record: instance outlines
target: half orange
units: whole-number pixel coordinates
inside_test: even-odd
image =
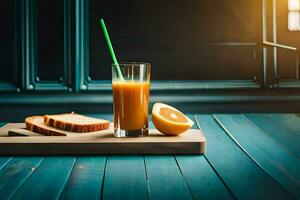
[[[177,109],[168,105],[161,103],[155,103],[152,110],[152,120],[156,128],[161,132],[166,135],[177,135],[182,133],[186,131],[193,126],[194,122]]]

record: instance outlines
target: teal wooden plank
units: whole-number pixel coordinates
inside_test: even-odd
[[[147,173],[148,182],[149,186],[150,198],[155,199],[172,199],[191,198],[192,196],[187,184],[186,184],[174,157],[175,156],[146,156],[145,161]],[[150,115],[149,116],[149,128],[155,128]],[[161,183],[158,179],[160,175],[164,178]],[[175,181],[169,184],[168,183],[173,177]],[[156,159],[157,165],[155,166],[152,161]],[[162,188],[158,187],[162,186]],[[155,169],[156,166],[156,171]]]
[[[74,167],[64,188],[60,196],[60,199],[100,199],[101,195],[101,191],[104,174],[106,161],[106,156],[94,156],[92,157],[77,157]]]
[[[196,120],[198,125],[203,131],[206,137],[208,146],[207,147],[207,151],[205,155],[209,162],[214,168],[219,176],[227,185],[237,199],[293,199],[293,196],[275,181],[272,177],[267,174],[243,152],[215,121],[211,115],[196,115]]]
[[[233,199],[234,197],[218,177],[203,155],[187,155],[181,156],[175,156],[178,166],[179,166],[189,188],[193,195],[194,199]],[[192,128],[196,129],[198,128],[193,115],[188,113],[188,117],[195,122]]]
[[[236,114],[230,115],[221,114],[219,115],[215,115],[215,118],[218,122],[223,128],[229,136],[233,138],[240,147],[269,174],[288,191],[298,198],[300,198],[300,160],[293,156],[280,145],[273,140],[247,118],[243,115]]]
[[[180,168],[193,195],[194,199],[234,199],[234,196],[230,192],[225,186],[215,173],[203,155],[199,156],[189,155],[183,156],[176,156],[176,159]]]
[[[12,199],[29,199],[33,200],[38,199],[57,199],[63,188],[70,174],[72,169],[75,162],[75,157],[46,157],[40,165],[36,169],[31,175],[13,195]]]
[[[23,183],[35,170],[42,161],[44,159],[40,157],[16,157],[12,159],[1,169],[0,174],[0,193],[1,199],[9,199],[12,195]]]
[[[284,128],[289,131],[300,136],[300,119],[299,114],[269,114],[269,115],[275,123],[277,123]]]
[[[185,198],[188,199],[192,198],[192,195],[187,184],[186,183],[180,171],[180,169],[173,156],[146,156],[145,159],[149,187],[150,195],[151,199],[181,199]],[[154,125],[151,119],[151,114],[149,117],[149,127],[154,129]],[[160,180],[159,178],[163,178]]]
[[[289,151],[297,157],[300,158],[300,147],[299,143],[300,139],[300,134],[298,134],[292,131],[281,125],[276,121],[274,121],[270,115],[262,114],[245,114],[245,116],[251,120],[257,126],[283,146]],[[300,124],[300,118],[298,123]]]
[[[6,157],[0,157],[0,169],[2,169],[12,158],[13,157],[8,157],[4,156]]]
[[[105,174],[103,191],[102,195],[103,199],[148,199],[149,195],[147,185],[146,174],[145,169],[144,158],[141,156],[110,156],[107,160],[106,170]],[[113,121],[113,114],[92,114],[92,116],[100,118],[109,119],[107,120]]]
[[[183,177],[174,157],[172,156],[146,156],[145,159],[147,175],[149,187],[150,195],[150,199],[170,199],[174,200],[179,199],[183,199],[188,200],[193,198],[188,186],[185,181],[184,177]]]
[[[113,200],[114,199],[148,199],[148,193],[146,177],[144,161],[143,156],[111,156],[107,158],[106,170],[105,173],[103,192],[103,199]]]

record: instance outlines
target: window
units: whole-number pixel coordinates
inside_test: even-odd
[[[288,29],[291,31],[300,31],[300,0],[289,0],[288,3]]]

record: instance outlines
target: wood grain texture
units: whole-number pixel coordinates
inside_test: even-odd
[[[43,158],[39,157],[15,157],[6,164],[0,171],[0,195],[1,199],[9,199],[13,194],[24,182],[35,170],[39,165],[42,162]]]
[[[100,199],[101,195],[101,191],[105,169],[106,160],[105,156],[90,156],[86,157],[77,157],[75,164],[66,184],[60,196],[60,199]]]
[[[59,196],[70,174],[72,169],[75,162],[75,157],[46,157],[43,161],[35,170],[31,175],[12,196],[12,199],[57,199]]]
[[[187,200],[189,199],[193,199],[192,193],[191,193],[189,188],[178,166],[174,157],[172,156],[145,156],[145,161],[148,181],[150,194],[150,199],[166,199],[179,200],[183,199]]]
[[[194,199],[235,199],[215,173],[207,161],[204,156],[184,155],[186,156],[176,156],[176,159],[183,175],[193,195]]]
[[[255,161],[269,174],[280,184],[288,191],[298,198],[300,198],[300,160],[295,157],[287,151],[280,145],[273,140],[260,129],[252,123],[249,119],[242,115],[237,114],[231,115],[219,114],[214,116],[220,125],[221,125],[228,135],[233,138],[240,147],[244,149],[251,158]]]
[[[206,136],[209,147],[205,155],[212,167],[214,168],[218,175],[232,192],[237,199],[295,199],[292,195],[280,185],[270,176],[263,171],[255,162],[248,157],[224,131],[218,124],[211,115],[196,115],[196,119],[198,126],[202,129]]]
[[[3,156],[1,157],[0,158],[0,169],[1,169],[13,158],[8,156]]]
[[[185,176],[182,172],[175,159],[177,156],[162,156],[158,157],[156,161],[152,155],[151,157],[145,157],[145,161],[146,165],[148,181],[149,184],[150,198],[155,199],[155,198],[162,199],[173,199],[188,198],[186,199],[192,198],[197,199],[197,193],[194,197],[188,183],[184,180],[189,176]],[[151,116],[149,116],[149,127],[154,129],[154,125],[151,119]],[[189,114],[188,113],[188,117],[193,120],[193,115]],[[179,192],[178,196],[176,196],[176,192],[177,188]],[[193,129],[197,129],[197,125],[196,127],[194,123]],[[158,180],[160,178],[158,177],[162,176],[163,180]],[[154,182],[158,179],[157,186]],[[166,166],[170,164],[168,173],[168,166]],[[151,166],[151,170],[147,169]],[[153,163],[156,162],[156,167]],[[158,169],[155,171],[155,167]],[[162,170],[159,169],[162,168]]]
[[[110,156],[110,167],[106,166],[107,169],[113,169],[106,175],[104,171],[103,157],[78,157],[77,159],[68,157],[47,157],[25,180],[24,178],[28,172],[27,168],[20,170],[14,175],[14,167],[10,167],[16,158],[20,164],[22,159],[29,162],[33,157],[0,157],[0,184],[5,188],[12,183],[16,182],[16,190],[11,192],[8,188],[9,197],[28,199],[82,199],[84,193],[88,197],[99,199],[99,192],[107,190],[106,196],[102,195],[102,199],[119,196],[129,191],[124,197],[132,197],[135,192],[133,185],[137,185],[146,179],[147,199],[206,199],[210,198],[215,199],[229,199],[233,197],[237,199],[291,199],[296,198],[274,179],[273,175],[264,171],[261,164],[248,155],[243,151],[247,145],[233,140],[231,136],[227,134],[211,115],[197,115],[197,122],[205,133],[208,143],[207,153],[203,156],[178,156],[152,156],[146,156],[143,164],[141,156]],[[3,169],[14,177],[2,182],[1,175]],[[295,133],[296,128],[288,124],[283,130]],[[268,133],[257,132],[257,128],[251,128],[251,136]],[[273,135],[269,134],[269,140],[265,140],[266,146],[270,140],[279,145]],[[142,193],[137,195],[143,199],[146,189],[141,189]],[[103,176],[109,180],[105,186],[102,182]],[[255,148],[265,152],[265,147],[255,146]],[[243,142],[253,144],[253,138]],[[237,136],[245,134],[239,131]],[[140,170],[144,167],[144,175]],[[297,122],[297,118],[291,120]],[[290,178],[296,178],[292,174]],[[244,126],[243,122],[238,125]],[[270,161],[268,156],[265,160]],[[36,194],[32,194],[34,190]]]
[[[149,137],[127,138],[117,138],[113,137],[113,129],[97,132],[81,134],[73,133],[75,135],[64,137],[58,136],[10,137],[0,137],[0,155],[67,155],[85,155],[114,154],[201,154],[205,152],[206,146],[205,138],[202,132],[197,129],[191,129],[184,133],[178,136],[165,136],[154,129],[150,129]],[[13,129],[15,134],[16,133],[14,124],[8,124],[0,129],[0,132],[6,132]],[[28,130],[17,129],[24,131],[22,134],[28,133]],[[16,124],[16,128],[22,126],[21,124]]]
[[[103,199],[113,200],[124,199],[149,199],[146,176],[144,161],[143,156],[108,156],[107,162],[104,182],[103,189]]]
[[[246,114],[245,116],[251,120],[257,126],[283,146],[289,151],[293,154],[299,159],[300,159],[300,147],[299,143],[300,139],[300,129],[299,132],[295,132],[280,124],[276,121],[273,118],[273,117],[268,114]],[[296,124],[295,122],[295,125],[299,123],[300,123],[300,118]]]
[[[292,132],[298,135],[300,135],[300,114],[269,114],[269,115],[275,123],[277,123],[281,126],[287,130]]]

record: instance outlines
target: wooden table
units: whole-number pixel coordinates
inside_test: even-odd
[[[295,114],[227,114],[205,115],[197,114],[192,116],[196,122],[195,127],[201,128],[204,132],[208,141],[207,154],[200,156],[173,156],[169,155],[155,156],[93,156],[75,157],[71,156],[63,157],[0,157],[0,199],[58,199],[155,199],[274,199],[300,199],[300,116]],[[97,115],[101,117],[106,117],[111,119],[112,115]]]

